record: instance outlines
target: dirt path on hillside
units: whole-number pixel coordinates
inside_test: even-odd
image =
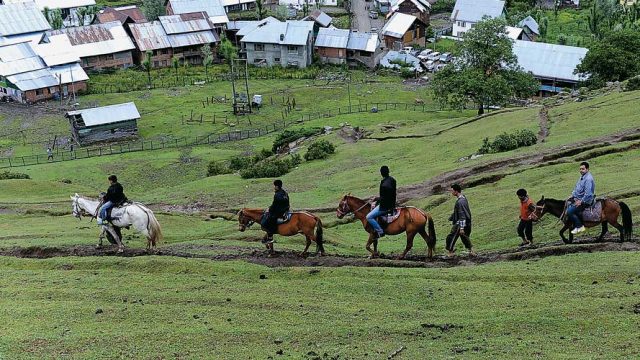
[[[535,260],[546,257],[580,253],[587,253],[617,251],[640,251],[640,239],[636,238],[629,242],[602,242],[598,243],[591,240],[583,240],[567,246],[561,242],[539,244],[526,248],[517,248],[492,252],[481,253],[473,257],[463,255],[448,259],[440,255],[428,261],[424,255],[409,255],[406,260],[397,260],[395,254],[383,255],[378,259],[369,259],[363,256],[331,255],[322,257],[314,255],[302,259],[297,252],[289,251],[278,251],[274,257],[268,257],[266,251],[243,248],[231,249],[227,246],[180,245],[163,247],[153,254],[143,249],[127,248],[124,253],[117,253],[116,248],[111,246],[98,249],[93,246],[83,245],[67,247],[37,247],[0,249],[0,256],[43,259],[58,257],[79,257],[112,256],[125,257],[156,256],[203,259],[215,261],[225,261],[238,260],[271,267],[340,267],[344,266],[367,267],[430,268],[440,268],[475,265],[505,261]],[[215,251],[220,250],[236,250],[236,253],[213,255],[201,254],[203,250]],[[423,248],[417,251],[423,252]]]

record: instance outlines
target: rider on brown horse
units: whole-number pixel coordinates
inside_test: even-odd
[[[264,217],[262,218],[261,225],[268,235],[262,240],[262,244],[269,244],[273,243],[273,234],[277,232],[278,224],[278,218],[282,217],[290,210],[289,198],[288,193],[282,188],[283,184],[281,180],[278,179],[273,182],[275,194],[272,203]]]
[[[367,214],[366,218],[368,222],[376,232],[379,239],[385,235],[384,231],[376,219],[394,210],[396,205],[396,180],[389,175],[390,169],[386,166],[381,166],[380,172],[383,178],[380,183],[378,205]]]
[[[585,228],[582,223],[581,216],[583,211],[594,204],[595,198],[595,182],[589,170],[589,164],[586,162],[582,162],[579,169],[581,176],[574,189],[571,196],[570,203],[567,208],[567,214],[570,220],[572,221],[574,228],[570,233],[575,234],[585,231]]]

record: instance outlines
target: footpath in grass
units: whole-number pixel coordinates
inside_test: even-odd
[[[0,258],[0,318],[2,333],[0,340],[0,357],[10,359],[105,358],[278,358],[384,358],[401,349],[399,358],[448,358],[457,356],[479,358],[527,358],[536,357],[629,359],[640,355],[636,335],[640,320],[638,260],[636,253],[601,253],[447,269],[309,268],[271,269],[245,263],[159,258],[60,258],[45,260]]]

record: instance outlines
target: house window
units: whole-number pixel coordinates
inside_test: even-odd
[[[274,58],[274,62],[280,63],[278,62],[280,62],[280,58]]]
[[[255,44],[254,46],[254,50],[257,51],[264,51],[264,44]]]
[[[298,47],[296,46],[292,46],[290,45],[286,48],[288,49],[288,53],[291,54],[297,54],[298,52]]]
[[[466,27],[466,22],[462,21],[458,21],[457,24],[459,27]]]
[[[37,96],[43,95],[44,93],[43,89],[36,89],[35,92]]]

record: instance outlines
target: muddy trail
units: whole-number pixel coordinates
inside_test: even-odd
[[[568,245],[558,242],[537,244],[530,246],[490,252],[485,252],[472,256],[460,254],[452,259],[439,255],[429,260],[423,255],[410,255],[404,260],[396,259],[397,254],[382,254],[380,258],[372,259],[362,256],[329,254],[325,256],[311,255],[305,258],[293,251],[277,251],[274,256],[268,256],[267,251],[254,249],[208,245],[178,245],[163,247],[153,253],[140,248],[128,248],[122,253],[118,253],[116,247],[108,246],[100,248],[88,245],[81,245],[66,247],[35,247],[0,249],[0,256],[42,259],[61,257],[94,257],[111,256],[124,257],[157,256],[200,259],[206,259],[214,261],[244,261],[269,267],[341,267],[345,266],[360,267],[432,268],[443,268],[476,265],[507,261],[537,260],[546,257],[572,254],[617,251],[640,251],[640,237],[628,242],[605,241],[599,242],[587,239]],[[202,253],[205,251],[216,252],[233,250],[235,252],[214,255]]]

